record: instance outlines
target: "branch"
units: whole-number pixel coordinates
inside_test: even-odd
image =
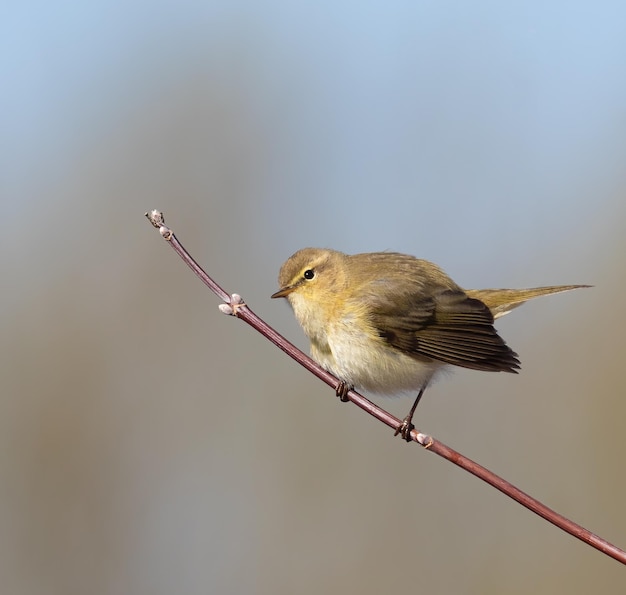
[[[549,508],[494,473],[430,436],[413,429],[411,433],[411,438],[426,449],[446,459],[479,478],[546,520],[589,545],[620,562],[626,565],[626,552]],[[145,214],[154,227],[158,228],[162,236],[209,289],[225,302],[219,306],[221,312],[239,318],[251,326],[297,362],[337,391],[342,386],[340,380],[322,368],[318,364],[279,334],[252,311],[237,294],[229,295],[200,267],[184,248],[169,228],[165,226],[162,212],[154,210]],[[345,397],[350,401],[377,419],[395,430],[401,427],[402,421],[376,405],[355,391],[351,389]]]

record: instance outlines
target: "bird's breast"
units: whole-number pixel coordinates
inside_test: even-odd
[[[370,324],[366,313],[355,308],[349,313],[337,311],[303,298],[294,292],[288,296],[296,317],[310,341],[312,358],[324,368],[345,382],[363,390],[385,395],[419,391],[432,378],[436,371],[444,367],[441,363],[424,358],[420,359],[406,354],[389,345]]]
[[[403,353],[387,344],[380,336],[368,328],[364,328],[350,319],[343,319],[330,327],[326,339],[326,348],[318,346],[312,340],[311,347],[312,357],[325,368],[347,383],[359,388],[376,393],[386,395],[417,391],[428,383],[436,371],[443,367],[441,363],[425,359],[418,359]]]

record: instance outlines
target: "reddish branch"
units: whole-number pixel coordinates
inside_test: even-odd
[[[618,561],[626,565],[626,552],[549,508],[489,470],[428,435],[412,430],[411,437],[423,447],[455,464],[479,478],[559,528]],[[146,216],[190,268],[224,303],[220,305],[220,310],[224,313],[235,316],[247,323],[308,370],[336,390],[342,386],[338,379],[320,366],[277,332],[254,313],[237,294],[229,295],[200,267],[184,248],[169,228],[164,225],[163,214],[157,211],[150,211]],[[402,421],[376,405],[352,389],[347,395],[347,399],[379,420],[395,430],[401,427]]]

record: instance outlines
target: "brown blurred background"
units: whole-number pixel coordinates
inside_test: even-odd
[[[403,442],[354,407],[339,404],[332,392],[244,325],[219,313],[217,303],[142,217],[145,211],[157,207],[188,249],[226,290],[241,293],[254,310],[301,347],[308,347],[286,304],[270,301],[279,266],[296,248],[317,244],[351,252],[394,249],[437,261],[461,285],[472,287],[589,283],[596,288],[535,301],[497,324],[523,362],[519,377],[458,371],[429,391],[418,411],[418,425],[606,539],[626,548],[625,383],[623,371],[624,205],[626,10],[620,5],[573,10],[567,3],[499,7],[486,3],[458,6],[398,2],[364,6],[324,3],[305,9],[286,3],[149,4],[138,0],[130,3],[8,4],[4,10],[0,194],[3,206],[0,431],[0,583],[3,594],[381,593],[404,590],[432,593],[624,593],[626,569],[560,531],[448,463]],[[383,401],[397,416],[406,413],[408,400]]]

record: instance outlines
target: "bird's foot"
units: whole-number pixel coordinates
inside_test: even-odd
[[[354,388],[353,386],[348,384],[343,381],[340,381],[336,388],[336,396],[339,397],[341,402],[348,402],[349,400],[347,396],[348,392]]]
[[[408,442],[412,442],[411,432],[415,427],[412,421],[412,415],[407,415],[403,420],[401,425],[395,430],[394,436],[401,435],[402,439]]]

